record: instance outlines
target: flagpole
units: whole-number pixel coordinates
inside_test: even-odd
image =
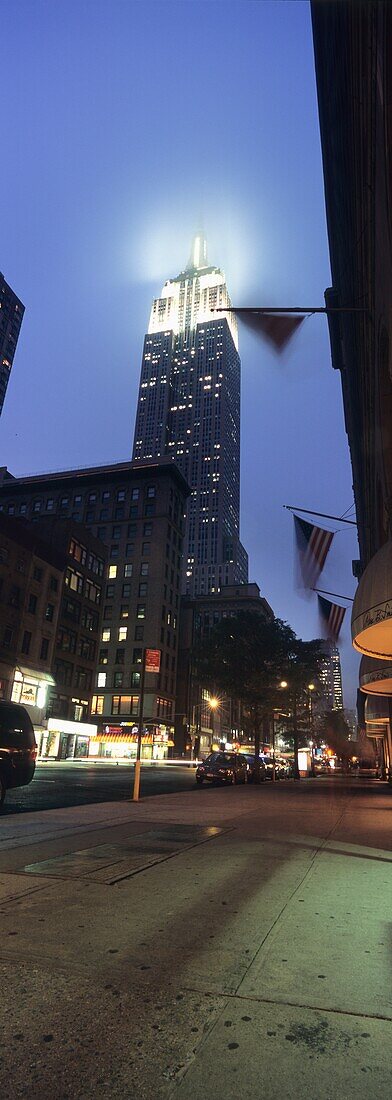
[[[295,512],[299,512],[321,518],[326,518],[340,522],[343,522],[358,527],[357,522],[338,516],[322,513],[315,511],[293,506],[283,505],[285,509]]]
[[[321,594],[333,596],[339,599],[343,599],[352,602],[354,598],[332,592],[330,592],[326,590],[321,590],[315,587],[312,587],[312,590],[316,592]]]
[[[316,314],[368,312],[366,307],[242,307],[222,306],[220,307],[211,307],[210,312],[232,312],[240,314],[243,313],[252,313],[260,315],[267,314],[306,314],[311,315]]]

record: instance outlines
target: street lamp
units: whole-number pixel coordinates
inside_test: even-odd
[[[193,720],[194,718],[196,709],[201,711],[204,708],[210,708],[211,722],[212,743],[214,739],[215,726],[214,723],[214,712],[218,709],[220,705],[220,701],[217,697],[213,696],[209,696],[202,699],[199,703],[193,704]],[[195,721],[193,721],[193,725],[195,725]]]

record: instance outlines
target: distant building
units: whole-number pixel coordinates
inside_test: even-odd
[[[343,699],[342,678],[340,656],[339,650],[336,644],[331,641],[324,641],[322,644],[322,658],[318,677],[322,686],[322,697],[319,702],[315,704],[316,709],[326,710],[339,709],[343,709]]]
[[[229,742],[240,735],[241,717],[238,699],[221,699],[221,705],[214,711],[209,704],[209,694],[197,679],[193,662],[193,652],[195,647],[222,619],[233,616],[243,611],[256,611],[266,619],[273,620],[274,614],[266,599],[260,596],[260,589],[256,583],[224,587],[220,592],[183,599],[181,609],[177,685],[176,749],[181,753],[197,742],[197,749],[203,752],[209,750],[214,739]]]
[[[234,313],[213,311],[231,306],[224,275],[217,267],[208,265],[206,240],[199,234],[194,241],[188,267],[176,277],[166,282],[160,297],[154,300],[144,345],[133,451],[134,464],[170,457],[177,463],[191,489],[187,510],[183,566],[182,592],[190,596],[218,591],[222,586],[248,582],[248,558],[239,538],[240,516],[240,362]]]
[[[135,733],[140,707],[140,674],[144,647],[161,650],[161,672],[147,674],[144,699],[146,733],[144,755],[166,755],[174,723],[181,565],[183,546],[185,505],[188,489],[183,477],[170,459],[159,463],[123,463],[16,479],[6,471],[0,471],[0,512],[29,518],[37,526],[44,516],[56,521],[71,520],[75,527],[80,523],[107,547],[108,559],[103,575],[95,578],[102,590],[102,621],[93,677],[91,711],[92,720],[98,727],[95,744],[90,741],[90,750],[105,756],[134,753],[136,737]],[[57,669],[56,706],[60,707],[68,694],[63,678],[75,675],[67,667],[76,661],[68,652],[69,632],[76,631],[75,646],[79,645],[79,636],[69,614],[68,629],[56,651]],[[68,563],[69,573],[68,596],[70,601],[78,605],[79,566],[75,548]],[[89,694],[82,684],[71,681],[78,707]],[[88,670],[93,666],[87,656],[75,666]],[[85,546],[82,529],[74,541]],[[94,638],[94,631],[83,632],[83,638]]]
[[[44,730],[47,704],[47,694],[54,682],[52,668],[55,649],[65,557],[57,548],[49,545],[33,527],[11,517],[0,515],[0,697],[22,703],[27,707],[38,734]]]
[[[24,313],[24,306],[0,273],[0,415],[1,415],[14,358],[17,343]]]

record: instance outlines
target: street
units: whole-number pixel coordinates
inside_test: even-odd
[[[57,1096],[58,1100],[127,1100],[135,1096],[147,1100],[195,1100],[259,1100],[383,1100],[390,1094],[392,1023],[390,935],[392,838],[391,831],[392,791],[385,782],[332,777],[324,780],[190,790],[141,800],[138,805],[124,800],[4,818],[0,832],[0,888],[2,923],[0,973],[4,1027],[0,1092],[11,1100]]]
[[[94,762],[77,762],[71,761],[38,763],[34,778],[30,785],[7,791],[5,802],[2,811],[2,815],[22,813],[110,801],[128,800],[131,796],[134,770],[132,764],[98,764]],[[188,790],[195,786],[195,768],[180,764],[171,766],[147,765],[142,768],[142,778],[141,793],[147,795],[171,793]]]

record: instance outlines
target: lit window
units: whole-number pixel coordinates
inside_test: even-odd
[[[118,641],[121,642],[126,640],[127,638],[127,627],[120,627],[118,630]]]
[[[91,710],[91,714],[103,714],[104,702],[105,697],[102,695],[94,695],[92,698]]]
[[[144,604],[143,605],[139,604],[137,607],[137,619],[143,619],[145,618],[146,608]]]
[[[108,570],[108,575],[109,579],[113,579],[117,577],[117,565],[109,565]]]
[[[109,642],[111,634],[110,629],[104,629],[102,632],[102,641],[105,642]]]
[[[97,676],[97,686],[98,688],[102,688],[106,686],[106,676],[107,676],[106,672],[99,672]]]

